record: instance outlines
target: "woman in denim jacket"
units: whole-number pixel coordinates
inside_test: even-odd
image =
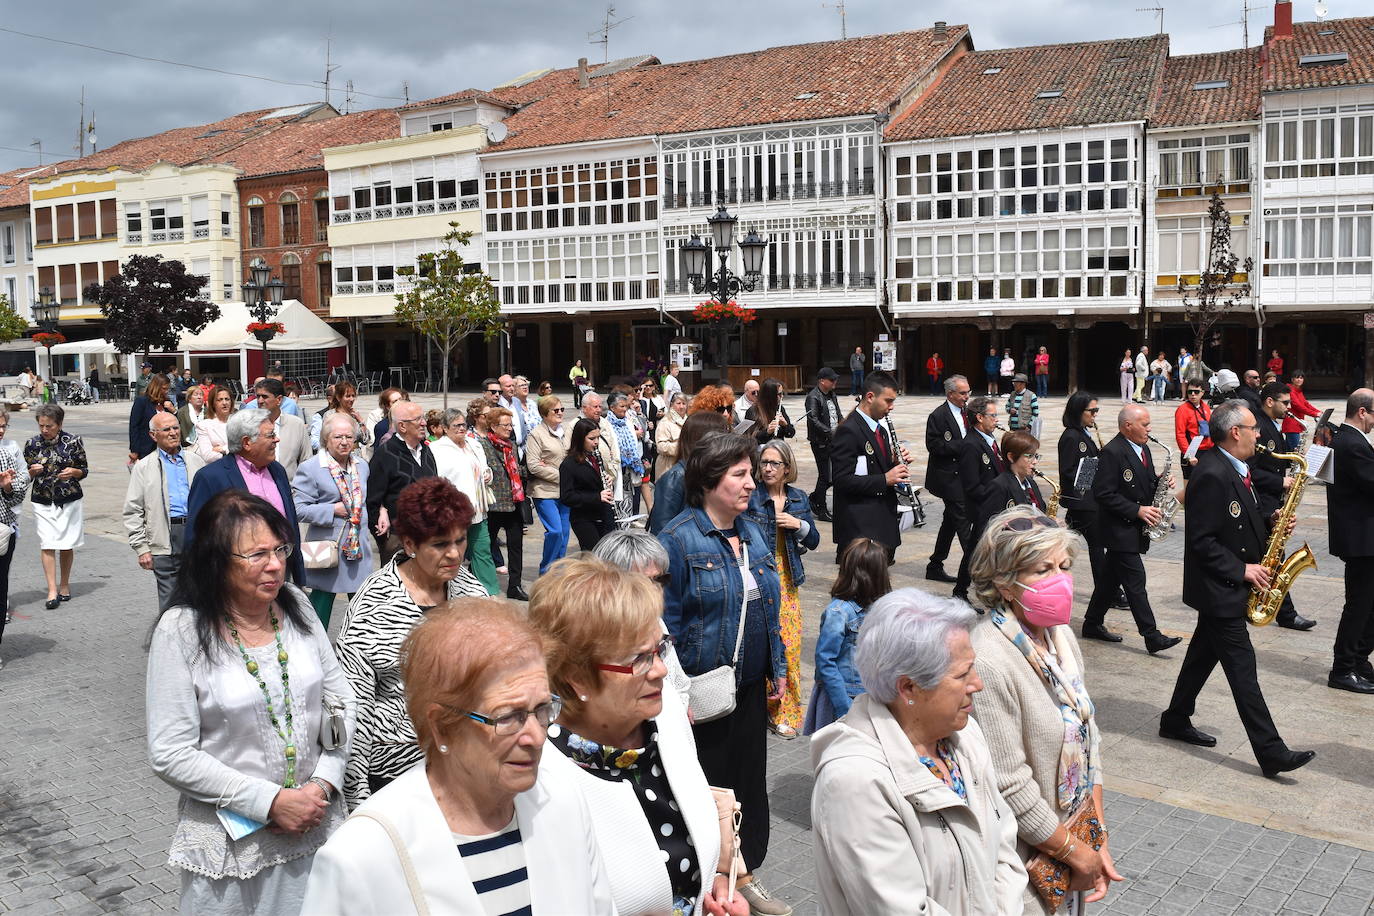
[[[774,439],[765,443],[760,452],[758,486],[752,495],[748,515],[759,527],[773,552],[778,571],[781,592],[780,627],[786,655],[788,690],[780,699],[769,703],[770,726],[775,733],[787,739],[795,738],[800,732],[804,710],[800,693],[800,666],[802,618],[799,589],[806,578],[800,555],[819,545],[820,538],[807,494],[791,485],[797,478],[796,462],[786,442]]]
[[[850,542],[843,553],[837,578],[831,590],[832,600],[823,613],[815,652],[815,681],[802,733],[809,735],[846,714],[854,698],[863,693],[864,689],[854,661],[856,640],[869,606],[891,590],[886,547],[869,538],[857,538]]]
[[[730,431],[705,436],[693,448],[685,466],[684,491],[688,504],[658,535],[669,557],[669,581],[664,587],[664,622],[675,642],[682,667],[689,676],[699,676],[722,666],[734,665],[736,690],[734,711],[706,722],[704,708],[693,708],[695,742],[702,767],[710,785],[733,789],[742,808],[741,849],[748,873],[740,879],[740,889],[755,911],[773,912],[777,904],[751,874],[763,863],[768,848],[769,818],[766,745],[768,681],[773,681],[772,697],[786,693],[786,663],[779,622],[780,588],[774,556],[764,535],[746,514],[755,485],[756,441]],[[737,660],[735,656],[742,611],[744,619]]]

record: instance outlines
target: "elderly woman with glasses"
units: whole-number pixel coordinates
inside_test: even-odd
[[[930,913],[997,916],[1020,914],[1028,876],[1015,850],[1016,823],[998,788],[988,739],[971,716],[974,695],[983,689],[970,636],[977,616],[964,602],[905,587],[874,602],[859,633],[855,659],[865,692],[856,698],[843,718],[813,734],[811,747],[815,773],[811,810],[821,910],[827,914]]]
[[[426,477],[407,486],[398,497],[395,531],[403,546],[389,562],[366,579],[353,598],[336,641],[336,652],[359,703],[358,727],[343,786],[350,808],[355,808],[371,795],[422,759],[412,723],[406,718],[400,654],[402,642],[430,610],[458,597],[487,597],[487,589],[462,565],[473,508],[465,496],[443,477]]]
[[[570,511],[567,505],[560,501],[560,468],[568,450],[568,435],[563,426],[565,411],[560,399],[552,394],[539,399],[537,407],[542,421],[528,434],[525,444],[526,465],[531,476],[531,493],[535,511],[545,529],[545,534],[539,572],[542,576],[552,563],[565,555],[571,532]]]
[[[1035,480],[1039,458],[1039,440],[1028,432],[1014,431],[1004,434],[1001,443],[1001,452],[1007,468],[987,485],[985,497],[975,510],[973,530],[975,542],[992,516],[1014,505],[1029,505],[1043,512],[1048,506]]]
[[[431,611],[406,639],[401,653],[406,690],[404,708],[417,739],[422,760],[365,802],[318,853],[301,913],[328,916],[381,916],[398,912],[462,913],[595,914],[615,912],[601,849],[588,806],[570,768],[547,765],[546,732],[559,714],[562,700],[551,691],[544,658],[544,641],[512,604],[487,598],[455,601]]]
[[[178,578],[169,606],[154,626],[147,663],[146,708],[148,751],[153,771],[182,795],[169,860],[181,873],[181,913],[298,914],[315,852],[347,816],[339,794],[353,724],[354,698],[325,633],[302,592],[285,582],[293,538],[288,521],[265,500],[236,489],[214,496],[201,511],[202,530],[184,557],[186,574]]]
[[[343,593],[352,596],[372,570],[372,555],[368,527],[366,500],[368,464],[354,455],[361,427],[349,413],[334,411],[324,419],[320,429],[321,451],[298,467],[292,482],[293,501],[298,519],[309,526],[304,537],[304,542],[331,543],[338,549],[334,565],[306,564],[304,584],[311,589],[310,600],[324,628],[328,629],[336,594]]]
[[[993,517],[979,540],[970,565],[975,596],[989,611],[973,632],[973,644],[985,689],[974,701],[975,714],[992,747],[998,787],[1015,817],[1019,856],[1024,860],[1036,857],[1066,879],[1064,894],[1089,892],[1079,905],[1104,898],[1110,881],[1120,880],[1102,833],[1098,850],[1090,841],[1089,821],[1105,826],[1102,795],[1103,765],[1094,705],[1088,694],[1082,652],[1070,626],[1074,589],[1071,567],[1077,548],[1077,534],[1028,506],[1016,506]],[[1053,906],[1032,889],[1025,896],[1026,912],[1050,912],[1064,900],[1049,890]]]
[[[461,410],[449,407],[444,413],[444,436],[428,444],[435,459],[437,473],[455,486],[473,505],[473,519],[468,528],[468,542],[466,558],[470,571],[483,585],[491,596],[499,593],[499,583],[491,549],[489,531],[486,515],[491,503],[489,486],[493,473],[487,466],[486,452],[472,433],[466,414]]]
[[[541,766],[565,771],[586,796],[618,913],[749,913],[743,897],[736,898],[730,910],[728,874],[718,874],[721,841],[715,802],[697,757],[683,699],[667,681],[670,638],[661,631],[662,591],[643,575],[611,566],[596,558],[569,558],[558,563],[533,586],[529,619],[544,639],[551,688],[564,698],[563,710],[548,732],[553,751]]]
[[[805,579],[802,554],[819,546],[820,538],[808,495],[793,485],[797,478],[797,469],[792,450],[784,440],[774,439],[764,445],[759,455],[757,486],[751,497],[749,515],[764,535],[775,558],[781,589],[780,621],[787,665],[787,690],[781,698],[770,702],[770,726],[776,734],[789,739],[797,737],[803,723],[804,710],[800,691],[802,635],[802,614],[799,590]]]
[[[632,400],[629,394],[621,390],[614,390],[608,395],[606,404],[608,413],[602,424],[603,430],[608,428],[615,439],[619,451],[621,468],[615,469],[621,478],[624,493],[632,495],[632,512],[637,514],[642,496],[640,485],[644,478],[644,454],[638,426],[634,417],[630,416]]]

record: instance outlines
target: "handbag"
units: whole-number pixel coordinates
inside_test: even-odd
[[[390,820],[379,813],[363,809],[354,812],[352,816],[370,819],[377,823],[387,834],[396,852],[417,916],[429,916],[429,908],[414,868],[413,862],[407,849]]]
[[[327,541],[307,541],[302,543],[301,550],[304,567],[309,570],[333,569],[339,565],[340,557],[339,545],[335,540]]]
[[[729,890],[727,902],[732,902],[737,881],[739,875],[748,872],[740,851],[739,830],[742,819],[741,806],[730,788],[709,787],[717,810],[720,838],[720,852],[715,873],[728,876],[729,882]]]
[[[747,616],[747,597],[742,593],[741,603],[742,607],[738,628],[736,644],[731,662],[690,678],[689,693],[689,709],[696,724],[705,723],[728,716],[735,710],[737,689],[735,670],[740,654]],[[743,554],[743,565],[748,566],[747,544],[741,539]]]
[[[1071,870],[1068,865],[1040,851],[1026,864],[1031,885],[1053,913],[1066,900]],[[1066,822],[1065,826],[1071,838],[1076,842],[1091,845],[1094,850],[1100,850],[1107,838],[1107,831],[1097,816],[1095,806],[1089,803],[1082,805]]]

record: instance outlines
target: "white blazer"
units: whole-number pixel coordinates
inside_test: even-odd
[[[616,912],[623,914],[665,913],[671,910],[673,895],[659,847],[631,785],[625,781],[604,780],[584,770],[555,748],[545,747],[540,769],[561,770],[578,785],[590,809],[596,837],[609,877]],[[657,718],[660,754],[672,792],[697,853],[702,879],[693,913],[703,913],[702,902],[714,879],[720,851],[720,836],[714,799],[698,759],[694,740],[683,703],[671,683],[664,682],[662,711]]]
[[[526,862],[532,913],[536,916],[580,916],[615,913],[608,881],[586,804],[565,770],[541,764],[535,786],[515,797],[515,810]],[[354,813],[315,854],[301,913],[323,916],[379,916],[415,912],[394,844],[379,823]],[[409,853],[430,913],[486,916],[451,832],[428,783],[424,764],[419,764],[370,797],[357,811],[376,811],[392,823]],[[543,761],[561,754],[545,747]]]

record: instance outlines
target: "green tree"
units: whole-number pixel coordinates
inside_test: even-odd
[[[1207,218],[1209,239],[1206,258],[1196,284],[1190,287],[1185,276],[1179,276],[1178,287],[1186,317],[1195,334],[1193,354],[1198,361],[1203,361],[1204,347],[1214,326],[1230,312],[1245,305],[1251,296],[1252,289],[1249,278],[1254,266],[1252,258],[1240,259],[1231,249],[1231,217],[1219,193],[1213,192]]]
[[[21,338],[27,329],[28,324],[16,311],[6,295],[0,293],[0,343],[5,343]]]
[[[220,307],[200,294],[208,280],[204,277],[187,273],[183,262],[155,256],[132,255],[121,269],[120,273],[101,284],[91,284],[83,291],[86,299],[98,303],[105,318],[107,337],[121,353],[142,353],[146,357],[153,351],[175,351],[184,332],[198,333],[221,315]]]
[[[468,268],[458,250],[470,240],[474,233],[459,229],[459,224],[453,221],[440,251],[419,255],[416,267],[399,268],[397,272],[409,281],[407,290],[396,294],[396,318],[432,341],[442,354],[441,384],[443,391],[443,406],[447,408],[450,353],[469,334],[478,333],[490,341],[501,329],[500,304],[490,278],[485,274]]]

